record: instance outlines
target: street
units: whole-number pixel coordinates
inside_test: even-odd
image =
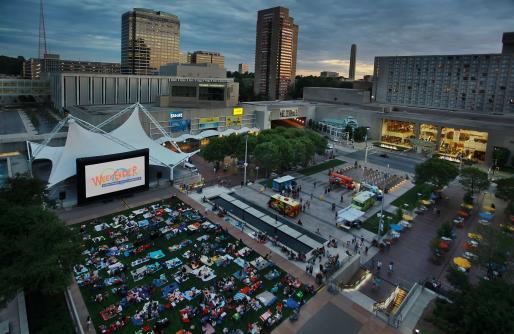
[[[414,173],[416,164],[424,161],[424,159],[420,157],[416,157],[411,155],[404,155],[400,153],[395,153],[387,151],[386,153],[388,157],[380,157],[380,154],[384,151],[377,150],[376,148],[372,150],[368,150],[368,162],[378,165],[404,171],[408,173]],[[350,153],[343,153],[342,155],[347,157],[361,161],[364,161],[365,157],[365,150],[361,150]]]

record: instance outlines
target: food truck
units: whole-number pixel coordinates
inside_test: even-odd
[[[268,203],[268,206],[273,209],[278,211],[282,214],[291,217],[297,217],[300,212],[301,204],[291,198],[279,195],[280,194],[276,194],[272,195]]]
[[[337,184],[342,186],[348,189],[354,189],[355,185],[353,179],[344,175],[337,173],[333,172],[329,174],[329,180],[330,184]]]
[[[375,202],[375,194],[369,191],[361,191],[354,195],[352,199],[352,207],[361,211],[367,211]]]
[[[272,189],[278,192],[282,192],[282,190],[295,187],[296,183],[295,178],[289,175],[286,175],[281,177],[273,179],[272,184]]]

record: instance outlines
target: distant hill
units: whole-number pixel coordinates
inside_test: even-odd
[[[1,55],[0,56],[0,74],[13,75],[22,75],[23,63],[25,61],[24,57],[20,56],[16,57],[12,57]]]

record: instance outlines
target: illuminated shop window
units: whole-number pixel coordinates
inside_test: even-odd
[[[410,122],[401,121],[393,120],[384,120],[382,125],[381,140],[384,143],[406,148],[412,148],[412,140],[415,139],[415,130],[414,123]]]
[[[442,128],[439,150],[440,154],[447,157],[458,160],[463,159],[467,159],[475,161],[484,161],[487,146],[488,134],[487,132],[482,132],[464,129],[446,128]]]

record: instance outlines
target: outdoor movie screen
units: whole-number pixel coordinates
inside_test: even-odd
[[[92,199],[109,197],[111,195],[148,188],[148,167],[149,153],[147,149],[124,153],[102,156],[77,159],[77,191],[79,204]]]

